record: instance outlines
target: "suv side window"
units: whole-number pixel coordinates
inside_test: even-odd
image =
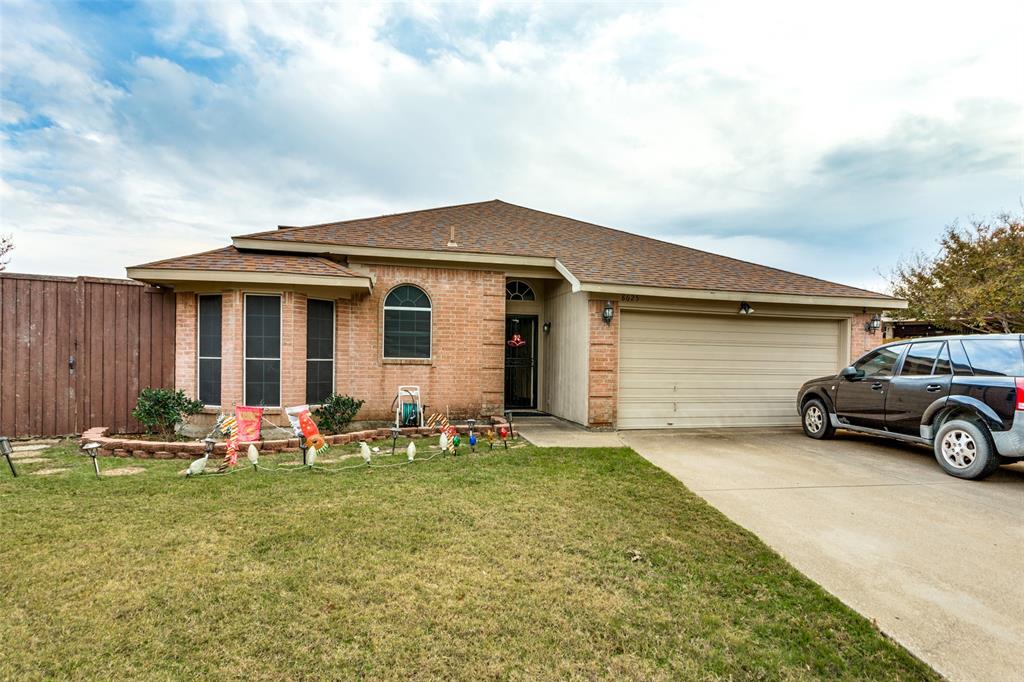
[[[970,361],[972,367],[976,375],[999,376],[1010,376],[1015,377],[1024,376],[1024,355],[1019,341],[1014,339],[964,339],[962,342]]]
[[[969,376],[973,374],[968,358],[959,340],[951,340],[948,345],[955,375],[965,375]]]
[[[861,358],[858,362],[854,364],[855,369],[863,371],[865,378],[882,377],[888,377],[892,376],[895,365],[904,347],[904,345],[888,347],[878,349]]]
[[[933,374],[939,376],[945,376],[953,374],[951,366],[948,344],[944,344],[936,360],[935,366],[933,370]]]
[[[933,374],[933,367],[939,352],[945,344],[941,340],[932,342],[925,342],[913,343],[910,347],[905,358],[901,371],[901,376],[929,376]]]

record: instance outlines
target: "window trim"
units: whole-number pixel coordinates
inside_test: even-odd
[[[383,362],[406,361],[412,363],[431,363],[433,359],[433,309],[434,305],[431,295],[425,287],[413,282],[401,282],[390,288],[381,299],[382,305],[380,319],[380,356]],[[430,314],[430,331],[428,341],[428,357],[411,357],[389,356],[385,355],[386,310],[406,310],[426,312]],[[421,308],[402,306],[387,306],[386,302],[391,293],[404,286],[412,286],[419,290],[427,297],[430,308]]]
[[[307,297],[307,329],[306,333],[308,338],[309,301],[321,301],[330,302],[332,311],[331,336],[331,357],[329,360],[324,358],[309,358],[308,344],[308,340],[305,360],[307,364],[306,373],[308,378],[308,364],[310,361],[319,362],[332,362],[331,381],[331,394],[333,395],[336,391],[336,354],[337,350],[336,346],[337,328],[337,302],[333,299],[315,298]],[[306,397],[307,401],[309,397],[307,393]],[[323,403],[317,403],[314,405],[319,405]],[[311,407],[315,404],[310,403]]]
[[[279,366],[279,391],[277,404],[260,406],[267,409],[281,409],[283,400],[283,374],[281,370],[283,366],[282,356],[284,344],[283,295],[278,293],[244,292],[243,296],[242,325],[243,346],[242,363],[242,394],[243,404],[248,406],[247,383],[247,370],[246,366],[248,360],[278,360]],[[272,297],[278,298],[279,314],[279,356],[275,358],[250,358],[247,354],[247,315],[248,305],[247,300],[249,296]]]
[[[196,296],[196,357],[197,361],[196,366],[196,397],[199,398],[201,379],[200,371],[201,371],[202,360],[211,360],[215,359],[221,361],[221,372],[223,378],[223,294],[219,293],[205,293]],[[220,356],[216,357],[201,355],[201,299],[206,297],[219,297],[221,300],[221,331]],[[221,380],[221,389],[218,402],[214,404],[203,403],[204,408],[220,408],[223,398],[223,385]]]

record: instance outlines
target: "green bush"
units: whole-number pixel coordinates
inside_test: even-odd
[[[132,416],[147,428],[147,432],[161,435],[168,439],[174,435],[175,426],[183,421],[189,416],[199,413],[204,405],[199,401],[190,399],[182,390],[174,391],[170,389],[146,387],[140,394],[136,405],[132,412]]]
[[[329,433],[340,433],[348,426],[361,408],[365,401],[342,395],[331,394],[314,413],[320,430]]]

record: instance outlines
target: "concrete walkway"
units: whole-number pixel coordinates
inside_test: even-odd
[[[753,532],[807,576],[878,625],[880,629],[951,680],[1007,681],[1024,679],[1024,464],[1003,467],[985,482],[964,481],[947,476],[938,467],[929,449],[851,435],[824,442],[809,440],[798,431],[736,430],[707,432],[621,432],[624,443],[677,478],[734,521]]]
[[[625,447],[617,432],[607,431],[591,431],[579,426],[554,417],[538,416],[513,419],[514,429],[529,442],[540,447]]]

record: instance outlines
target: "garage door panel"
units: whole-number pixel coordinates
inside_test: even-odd
[[[797,424],[794,402],[798,388],[806,379],[833,373],[839,364],[840,322],[833,320],[768,318],[671,314],[624,311],[621,319],[618,423],[621,428],[764,426]]]

